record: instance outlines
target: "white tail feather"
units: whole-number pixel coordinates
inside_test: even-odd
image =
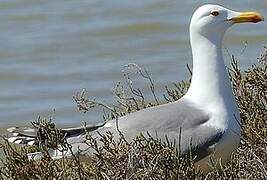
[[[14,143],[18,138],[19,137],[10,137],[9,139],[8,137],[8,142]]]

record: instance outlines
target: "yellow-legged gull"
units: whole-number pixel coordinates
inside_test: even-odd
[[[222,42],[226,30],[234,24],[248,22],[256,23],[264,19],[259,13],[253,12],[237,12],[230,10],[218,5],[207,4],[200,7],[196,10],[192,17],[190,25],[190,39],[193,57],[193,72],[191,84],[187,93],[180,99],[174,102],[145,109],[139,111],[119,118],[118,121],[113,120],[99,126],[91,126],[86,129],[95,137],[99,136],[97,132],[103,133],[109,131],[118,134],[117,130],[117,126],[127,139],[131,139],[137,135],[148,132],[153,136],[156,135],[164,141],[166,136],[172,141],[177,138],[181,128],[181,140],[180,147],[182,154],[189,150],[191,140],[193,150],[198,156],[196,163],[203,169],[207,168],[207,163],[210,154],[214,152],[223,162],[227,160],[238,145],[240,140],[239,112],[224,63],[222,52]],[[88,147],[80,141],[84,140],[85,131],[84,127],[64,129],[67,135],[68,142],[72,145],[72,151],[77,153],[78,149],[85,149]],[[26,143],[31,144],[35,144],[35,136],[29,135],[28,137],[25,132],[19,133],[17,128],[9,129],[15,135],[8,140],[20,144]],[[69,156],[71,153],[67,151],[63,153],[53,150],[50,155],[54,158],[59,158],[64,155]]]

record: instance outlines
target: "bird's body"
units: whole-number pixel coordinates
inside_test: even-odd
[[[190,27],[190,40],[192,48],[193,60],[193,72],[191,84],[187,93],[179,100],[174,102],[145,109],[127,115],[116,120],[110,121],[100,126],[94,127],[88,127],[87,131],[90,131],[91,135],[97,138],[98,133],[104,133],[110,131],[118,135],[118,129],[129,140],[140,134],[148,132],[152,135],[164,140],[166,136],[172,141],[177,140],[181,134],[181,142],[179,148],[184,155],[191,147],[198,157],[196,163],[203,169],[207,169],[208,165],[209,155],[214,154],[217,158],[221,158],[223,162],[227,160],[239,144],[240,136],[240,128],[239,124],[240,118],[238,108],[231,88],[231,84],[224,64],[222,53],[222,43],[225,31],[233,24],[244,22],[257,22],[263,20],[263,17],[257,13],[250,12],[248,13],[241,13],[232,11],[217,5],[204,5],[197,9],[191,20]],[[81,128],[67,129],[63,130],[70,133],[68,140],[72,145],[73,153],[80,149],[87,149],[86,145],[82,143],[85,130],[82,126]],[[61,157],[54,153],[52,157]],[[12,142],[17,142],[13,137]]]
[[[224,131],[215,127],[209,127],[205,125],[210,119],[209,115],[203,111],[195,107],[195,105],[189,101],[185,99],[181,99],[181,100],[174,102],[150,108],[145,109],[128,115],[118,119],[117,121],[115,120],[109,122],[102,127],[96,131],[102,134],[108,131],[110,131],[117,136],[119,135],[119,132],[123,134],[127,140],[130,140],[141,133],[145,136],[148,132],[151,136],[159,138],[164,141],[166,136],[170,142],[174,142],[178,143],[177,140],[181,138],[180,146],[181,154],[187,153],[190,148],[190,141],[192,141],[192,150],[194,153],[199,155],[198,158],[199,159],[209,154],[213,148],[213,145],[217,143],[222,136]],[[94,136],[98,136],[98,133],[90,133]]]

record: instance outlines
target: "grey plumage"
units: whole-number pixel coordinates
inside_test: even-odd
[[[223,134],[223,132],[217,128],[209,127],[205,126],[205,124],[210,118],[208,114],[206,114],[201,110],[197,108],[187,100],[181,98],[181,100],[174,102],[150,108],[145,109],[128,115],[117,120],[113,120],[109,122],[104,126],[91,133],[93,137],[97,137],[99,132],[101,135],[107,131],[111,131],[117,138],[119,131],[124,135],[127,140],[130,140],[140,133],[144,135],[148,132],[151,136],[159,138],[164,141],[166,140],[166,135],[171,142],[175,141],[178,146],[177,140],[181,138],[179,150],[180,149],[182,154],[186,154],[191,147],[194,154],[198,154],[198,160],[205,156],[211,153],[215,144],[219,141]]]
[[[83,142],[85,134],[88,131],[94,138],[98,138],[99,135],[109,131],[113,133],[115,138],[119,138],[119,132],[123,133],[126,139],[130,140],[141,133],[145,136],[148,132],[151,136],[159,138],[164,141],[167,136],[170,142],[176,141],[177,146],[178,144],[178,139],[181,139],[179,148],[182,155],[187,153],[191,148],[193,154],[198,154],[197,159],[201,159],[214,151],[214,146],[224,134],[221,130],[215,128],[204,126],[210,117],[201,110],[197,108],[187,100],[182,99],[178,101],[149,108],[121,117],[116,120],[115,119],[103,124],[95,125],[97,126],[89,125],[82,127],[62,129],[63,132],[66,133],[66,137],[69,143],[72,144],[72,148],[73,152],[80,150],[84,150],[88,148]],[[34,131],[30,134],[25,132],[25,128],[21,133],[21,129],[17,128],[10,132],[17,136],[14,136],[8,139],[11,142],[22,144],[27,144],[30,142],[32,145],[34,140],[36,140],[36,131]]]

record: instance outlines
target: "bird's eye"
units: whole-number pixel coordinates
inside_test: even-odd
[[[213,11],[212,10],[211,15],[216,16],[220,15],[219,14],[219,12],[217,11]]]

